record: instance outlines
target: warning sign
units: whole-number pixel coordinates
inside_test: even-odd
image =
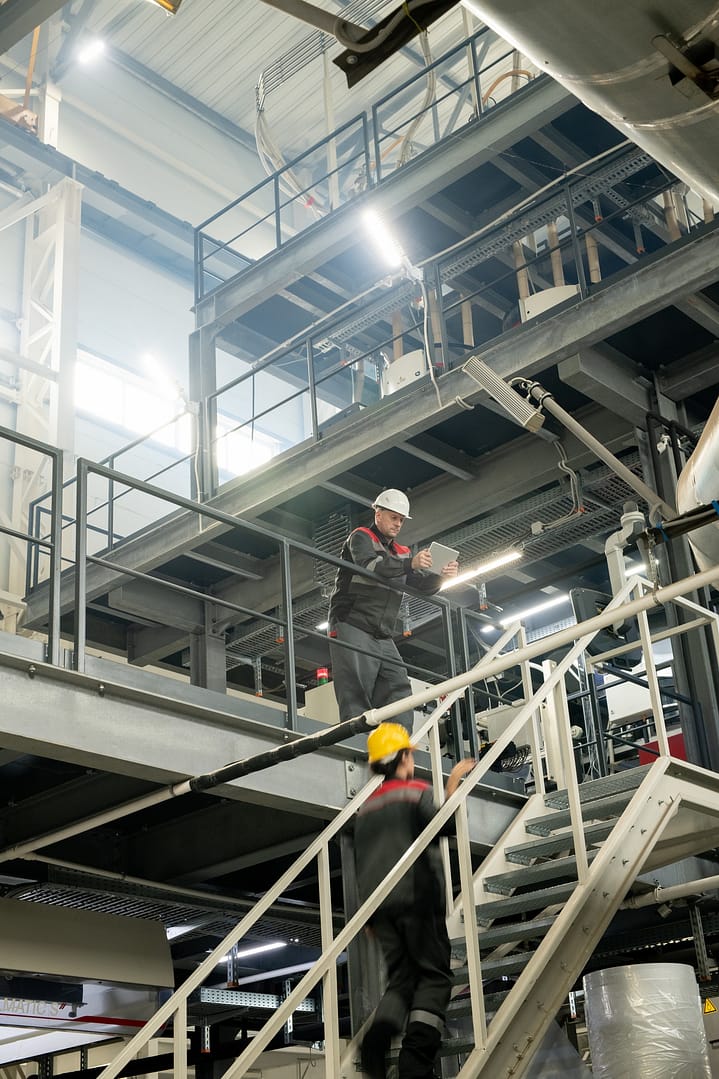
[[[717,1008],[714,1004],[711,999],[707,998],[704,1002],[703,1013],[705,1014],[709,1014],[717,1012]]]

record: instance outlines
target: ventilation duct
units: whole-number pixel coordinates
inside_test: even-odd
[[[546,0],[532,5],[523,0],[472,0],[472,11],[583,102],[711,202],[719,205],[719,68],[719,6],[715,0],[662,0],[608,0],[600,4],[579,3],[575,0]]]

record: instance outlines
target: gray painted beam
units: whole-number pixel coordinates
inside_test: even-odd
[[[267,750],[285,742],[284,713],[254,701],[237,700],[145,672],[134,671],[106,661],[92,660],[92,674],[81,675],[68,669],[30,662],[16,645],[12,652],[4,651],[4,634],[0,642],[0,694],[14,704],[0,713],[0,743],[9,751],[28,753],[164,785]],[[217,796],[326,819],[345,805],[345,763],[364,760],[364,739],[359,737],[348,743],[279,765],[215,789]],[[483,792],[471,802],[470,821],[475,841],[493,844],[511,820],[521,799],[502,791],[490,796]],[[322,726],[299,718],[306,733]],[[246,718],[250,713],[263,718],[266,722]],[[312,803],[307,803],[307,791],[312,790]]]
[[[252,267],[252,271],[230,281],[195,306],[197,327],[213,325],[216,331],[272,296],[300,275],[305,275],[346,249],[356,241],[356,221],[359,208],[367,201],[387,215],[399,215],[495,157],[502,150],[569,109],[576,100],[555,82],[540,76],[526,91],[520,91],[501,106],[487,113],[480,122],[468,125],[387,179],[379,187],[338,210],[318,229],[301,234],[278,251]]]
[[[716,385],[719,381],[719,342],[714,342],[708,346],[691,354],[683,359],[680,364],[676,365],[679,369],[660,373],[657,377],[657,388],[659,393],[675,402],[683,401],[688,397]]]
[[[472,480],[476,474],[476,469],[472,467],[472,461],[459,451],[452,450],[431,435],[423,433],[415,435],[413,441],[404,441],[398,444],[401,450],[417,458],[433,465],[448,474],[463,480]]]
[[[675,307],[705,329],[715,337],[719,337],[719,306],[707,297],[699,295],[685,297],[675,303]]]
[[[652,408],[649,390],[640,368],[630,358],[605,344],[583,350],[558,364],[558,373],[563,382],[632,423],[640,426],[644,424],[647,412]]]
[[[14,46],[63,7],[67,0],[5,0],[0,9],[0,54],[7,53]]]

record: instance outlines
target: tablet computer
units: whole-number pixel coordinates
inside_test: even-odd
[[[440,574],[445,566],[457,559],[458,553],[458,549],[454,549],[437,542],[432,542],[429,547],[429,551],[432,558],[432,567],[430,572]]]

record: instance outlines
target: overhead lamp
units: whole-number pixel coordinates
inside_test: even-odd
[[[504,628],[517,621],[523,621],[533,616],[563,604],[569,602],[570,598],[567,592],[559,595],[533,606],[512,614],[503,617],[500,621],[500,625]]]
[[[324,621],[318,624],[314,627],[319,631],[326,631],[329,627],[329,621]]]
[[[369,238],[379,254],[390,268],[397,269],[405,263],[406,256],[402,248],[381,216],[374,209],[366,209],[362,216],[364,225]]]
[[[150,0],[148,1],[161,7],[167,14],[174,15],[176,14],[183,0]]]
[[[89,65],[99,58],[105,52],[105,42],[100,38],[88,38],[81,46],[78,50],[76,56],[79,63],[85,65]]]
[[[286,942],[276,941],[250,947],[234,952],[231,958],[235,960],[241,959],[262,953],[281,949],[287,946]],[[228,962],[230,958],[229,956],[224,956],[218,962]]]
[[[455,577],[445,580],[441,586],[440,591],[444,591],[477,577],[485,575],[501,567],[517,561],[522,558],[522,551],[512,550],[490,560],[464,572]]]
[[[535,432],[540,429],[544,421],[543,413],[531,405],[490,368],[485,361],[473,356],[463,365],[462,370],[478,383],[505,411],[512,420],[527,430]]]

